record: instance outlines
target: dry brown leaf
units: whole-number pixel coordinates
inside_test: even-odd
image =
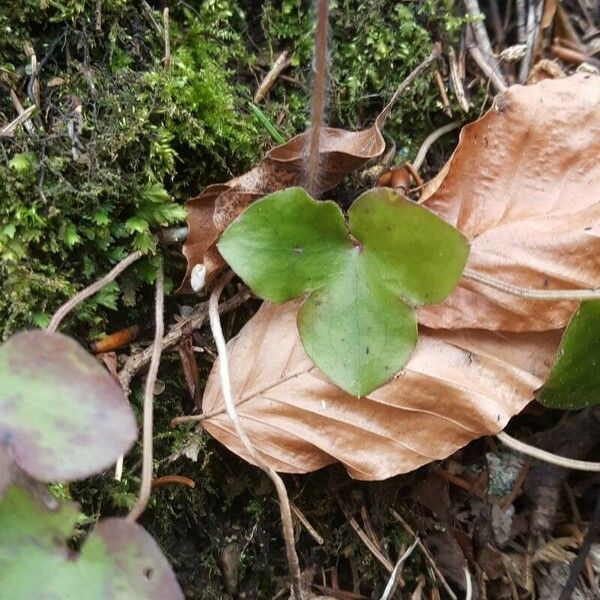
[[[192,268],[197,264],[205,264],[207,284],[224,263],[215,246],[217,239],[231,221],[251,203],[262,196],[280,189],[301,184],[305,178],[304,167],[304,151],[309,130],[272,149],[255,168],[225,184],[210,185],[198,196],[190,200],[186,205],[189,234],[182,250],[188,264],[186,275],[180,291],[187,292],[191,291],[189,280]],[[332,128],[323,128],[320,151],[320,185],[323,192],[335,187],[345,176],[357,169],[368,161],[381,155],[386,147],[380,128],[386,116],[382,114],[373,126],[365,130],[354,132]]]
[[[335,461],[341,461],[353,478],[368,480],[378,480],[415,469],[436,459],[443,459],[475,438],[497,432],[532,399],[534,389],[542,384],[547,374],[560,338],[560,332],[524,334],[503,334],[481,331],[421,331],[417,346],[408,364],[398,377],[366,398],[356,399],[331,384],[306,356],[298,336],[296,316],[301,299],[280,305],[265,304],[228,345],[233,393],[245,431],[266,460],[278,471],[297,473],[311,472]],[[249,460],[226,415],[222,412],[203,421],[206,430],[237,454]],[[216,364],[207,383],[203,401],[204,413],[223,410]]]
[[[600,287],[600,104],[600,77],[579,74],[564,79],[548,80],[529,86],[514,86],[496,100],[493,108],[486,115],[462,129],[458,146],[448,163],[427,189],[423,203],[461,231],[472,243],[467,268],[519,286],[542,289],[589,288]],[[419,322],[433,328],[479,328],[510,331],[541,331],[564,327],[577,306],[573,303],[525,300],[464,279],[443,305],[419,310]]]

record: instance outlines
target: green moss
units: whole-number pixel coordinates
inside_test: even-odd
[[[72,0],[62,3],[22,0],[0,10],[0,19],[0,122],[8,122],[16,116],[7,91],[15,89],[26,107],[29,103],[24,94],[29,82],[29,61],[22,48],[28,43],[36,50],[38,62],[47,56],[39,77],[41,109],[32,119],[33,133],[17,127],[14,139],[0,141],[0,184],[3,200],[0,210],[0,338],[19,328],[43,323],[60,303],[136,248],[151,255],[156,251],[152,230],[184,219],[180,203],[205,185],[248,168],[258,157],[254,119],[247,113],[244,92],[235,82],[234,68],[244,68],[245,54],[241,36],[242,15],[231,0],[204,1],[197,10],[181,7],[173,8],[170,19],[171,63],[163,65],[164,41],[152,23],[163,25],[159,11],[147,16],[131,3],[121,1],[103,2],[100,21],[96,20],[96,1]],[[134,305],[153,275],[151,257],[76,312],[75,319],[94,334],[106,324],[107,311]]]
[[[331,0],[330,5],[330,54],[331,70],[328,117],[330,124],[350,129],[368,126],[407,75],[431,52],[434,41],[447,41],[455,37],[465,19],[453,16],[451,0],[407,4],[382,0]],[[312,58],[312,3],[305,0],[269,0],[265,5],[262,24],[271,52],[275,54],[285,48],[292,51],[292,74],[301,81],[301,88],[277,86],[272,93],[270,110],[273,117],[282,110],[287,114],[283,124],[288,135],[305,127],[307,123],[310,88],[310,66]],[[398,101],[385,129],[396,142],[402,158],[411,157],[427,134],[446,121],[438,92],[432,77],[423,76],[414,82]]]

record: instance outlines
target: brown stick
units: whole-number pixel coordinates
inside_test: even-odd
[[[190,478],[184,476],[176,475],[167,475],[152,479],[151,486],[152,488],[159,487],[167,485],[175,484],[180,485],[184,485],[191,488],[195,488],[195,482]]]
[[[287,68],[292,63],[288,56],[288,51],[286,50],[280,54],[267,74],[259,86],[254,96],[253,101],[255,103],[261,102],[279,77],[283,70]]]
[[[164,54],[163,63],[165,67],[169,67],[171,62],[170,34],[169,33],[169,8],[165,6],[163,13],[163,24],[164,46]]]
[[[204,302],[197,306],[189,316],[177,322],[162,339],[162,346],[163,350],[167,349],[176,345],[183,335],[187,327],[194,329],[200,328],[204,323],[208,315],[208,303]],[[130,386],[132,378],[150,361],[152,354],[152,348],[147,348],[144,350],[128,357],[119,373],[119,380],[125,394],[128,395],[130,391]],[[245,302],[251,295],[247,289],[244,289],[230,299],[219,306],[220,313],[224,314],[236,308]]]
[[[600,68],[600,60],[589,56],[577,50],[565,47],[556,43],[551,46],[551,50],[553,54],[564,62],[575,64],[587,63]]]
[[[329,5],[328,0],[316,0],[316,24],[314,58],[314,75],[312,97],[311,120],[311,127],[309,141],[308,155],[306,163],[307,181],[307,190],[314,196],[318,196],[319,186],[319,155],[321,131],[323,124],[323,118],[327,77],[327,33]]]
[[[452,116],[452,113],[449,100],[444,82],[441,74],[437,66],[434,72],[434,77],[441,97],[443,110],[446,115],[450,117]]]
[[[391,98],[376,119],[376,123],[379,128],[382,129],[389,115],[394,104],[398,98],[412,83],[416,78],[420,76],[441,53],[441,45],[436,43],[431,53],[407,76],[394,93]]]
[[[507,87],[501,76],[497,73],[495,69],[491,67],[480,50],[477,46],[471,46],[469,50],[470,55],[497,92],[502,92],[506,91]]]
[[[161,258],[156,275],[155,310],[155,334],[152,349],[152,355],[149,372],[145,385],[143,407],[143,445],[142,478],[139,497],[136,503],[126,518],[130,522],[136,521],[146,508],[151,493],[153,466],[153,405],[154,389],[158,372],[162,350],[162,340],[164,329],[164,280],[163,263]]]

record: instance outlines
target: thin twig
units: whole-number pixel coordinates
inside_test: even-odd
[[[21,123],[27,121],[32,114],[37,110],[37,106],[33,105],[22,112],[12,121],[0,130],[0,137],[11,137],[15,128]]]
[[[198,305],[190,315],[178,321],[162,339],[162,346],[163,350],[170,348],[177,344],[184,334],[187,328],[196,329],[202,327],[208,315],[208,303],[205,302]],[[132,355],[127,358],[123,366],[119,372],[119,380],[125,394],[128,395],[130,391],[130,386],[132,378],[150,361],[152,354],[152,348],[147,348],[142,351]],[[251,294],[246,287],[224,303],[219,308],[220,313],[224,314],[240,306],[250,298]]]
[[[335,490],[333,492],[337,502],[349,523],[361,540],[373,555],[386,570],[390,574],[393,572],[394,566],[388,558],[384,556],[378,547],[362,528],[350,512],[338,494]]]
[[[76,294],[56,310],[47,328],[48,332],[54,333],[57,329],[64,317],[79,304],[99,291],[109,283],[113,281],[129,266],[141,258],[142,254],[140,251],[135,251],[117,264],[114,268],[101,278]]]
[[[561,456],[555,454],[520,441],[508,435],[506,432],[502,431],[495,436],[508,447],[521,453],[551,464],[570,469],[591,472],[600,472],[600,463],[573,459]]]
[[[164,47],[164,54],[163,63],[165,67],[169,67],[171,62],[171,50],[170,46],[169,23],[169,8],[165,7],[163,11],[163,25]]]
[[[532,61],[536,50],[536,44],[539,33],[544,3],[545,2],[530,2],[527,20],[527,33],[525,42],[526,46],[526,52],[521,62],[519,72],[519,82],[524,83],[527,79],[529,75]]]
[[[449,65],[451,86],[455,96],[463,112],[468,113],[470,105],[465,93],[462,79],[459,71],[458,60],[454,48],[450,46],[448,49],[448,59]]]
[[[154,28],[158,34],[162,36],[163,34],[162,28],[160,24],[156,20],[154,16],[152,7],[151,7],[146,0],[142,0],[141,5],[142,11],[145,15]]]
[[[143,445],[142,478],[139,497],[136,503],[126,518],[129,522],[135,522],[144,511],[146,507],[151,493],[153,474],[153,404],[154,390],[159,367],[162,350],[162,341],[164,329],[164,272],[161,256],[159,262],[156,274],[155,311],[155,333],[152,348],[152,357],[144,390],[143,411]]]
[[[318,196],[319,186],[319,162],[320,140],[323,123],[323,118],[325,98],[325,93],[327,82],[327,36],[329,5],[329,0],[316,0],[316,19],[315,42],[313,65],[314,74],[312,95],[311,122],[308,151],[306,164],[307,186],[308,191],[314,196]]]
[[[258,103],[263,100],[282,72],[284,70],[291,64],[288,51],[284,50],[277,58],[269,71],[260,84],[254,96],[253,101],[254,103]]]
[[[466,587],[465,600],[471,600],[472,598],[472,581],[471,576],[467,567],[465,566],[464,570],[466,581]]]
[[[476,46],[470,46],[469,51],[470,55],[497,92],[504,92],[507,88],[506,84],[498,73],[486,60],[480,49]]]
[[[19,115],[23,114],[25,111],[22,104],[13,89],[11,89],[10,94],[11,100],[15,109]],[[26,129],[29,134],[35,134],[35,127],[30,119],[25,119],[24,125]]]
[[[401,573],[402,565],[412,553],[419,543],[419,538],[417,537],[413,543],[403,554],[398,560],[392,572],[382,595],[381,600],[389,600],[394,594],[399,582],[399,576]]]
[[[323,545],[324,541],[323,537],[317,532],[297,506],[290,500],[290,507],[293,513],[296,517],[302,524],[308,532],[319,545]]]
[[[526,17],[525,0],[516,0],[517,27],[517,39],[520,44],[524,44],[526,41]]]
[[[491,45],[484,22],[485,17],[480,8],[477,0],[463,0],[468,15],[473,18],[471,25],[478,46],[484,55],[486,60],[492,68],[495,66],[493,60],[493,54]]]
[[[423,142],[412,164],[413,167],[418,171],[421,167],[424,161],[426,155],[430,148],[439,138],[461,126],[461,121],[454,121],[442,126],[429,134]]]
[[[434,560],[432,555],[422,542],[418,539],[418,545],[445,589],[452,600],[457,600],[457,597],[447,582]],[[395,519],[399,521],[410,535],[416,537],[416,535],[413,529],[401,515],[392,508],[390,508],[390,512]]]
[[[490,287],[522,298],[543,301],[559,301],[563,300],[580,301],[595,300],[600,299],[600,289],[576,289],[554,290],[543,290],[521,287],[488,276],[469,269],[465,269],[462,275],[463,277]]]
[[[396,90],[387,104],[382,110],[376,119],[376,123],[380,130],[382,129],[397,99],[412,83],[412,82],[424,72],[434,60],[436,60],[441,53],[441,45],[436,43],[431,53],[408,75]]]
[[[597,496],[593,517],[578,554],[573,564],[567,581],[558,600],[570,600],[572,595],[579,575],[583,567],[592,545],[597,540],[600,533],[600,496]]]
[[[439,69],[436,65],[434,72],[434,78],[438,87],[438,88],[442,102],[442,107],[444,112],[447,116],[452,117],[452,112],[446,89],[446,87]]]
[[[183,485],[191,488],[195,488],[195,482],[190,478],[184,476],[178,475],[166,475],[152,479],[151,484],[152,488],[175,484],[179,485]]]
[[[283,535],[285,543],[289,570],[292,580],[292,590],[295,600],[302,600],[301,573],[297,554],[295,549],[293,524],[289,500],[285,486],[281,478],[271,466],[266,462],[255,448],[245,432],[237,413],[231,390],[227,349],[220,322],[218,301],[222,290],[234,273],[230,272],[220,280],[211,294],[209,301],[209,318],[211,328],[218,352],[219,360],[218,368],[223,398],[227,413],[242,444],[255,464],[267,474],[274,484],[279,500]]]

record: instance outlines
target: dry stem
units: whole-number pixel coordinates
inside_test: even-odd
[[[289,52],[285,49],[278,57],[269,71],[259,86],[254,96],[253,101],[254,103],[258,103],[263,100],[282,72],[285,69],[291,64],[291,60],[289,57]]]
[[[557,455],[520,441],[510,436],[503,431],[495,435],[501,442],[512,449],[526,455],[551,464],[570,469],[592,472],[600,472],[600,463],[573,459]]]
[[[177,344],[183,335],[186,328],[197,329],[203,325],[206,319],[208,312],[208,302],[203,302],[197,306],[189,316],[178,321],[162,339],[162,349],[167,349]],[[135,374],[141,370],[150,360],[152,355],[152,348],[147,348],[142,351],[132,355],[127,358],[123,366],[119,372],[119,380],[125,394],[129,394],[131,381]],[[219,307],[220,314],[229,312],[244,303],[252,294],[245,288]]]
[[[470,55],[497,92],[501,93],[506,91],[507,87],[501,76],[498,73],[486,60],[480,49],[476,46],[470,46],[469,51]]]
[[[163,63],[165,67],[169,67],[171,62],[171,50],[170,46],[169,23],[169,8],[165,7],[163,11],[163,24],[164,46],[164,54]]]
[[[20,124],[28,120],[31,116],[37,109],[37,106],[33,105],[27,109],[19,113],[17,117],[3,128],[0,131],[0,137],[11,137],[15,128]]]
[[[121,261],[107,274],[89,286],[79,292],[58,308],[47,327],[47,332],[55,333],[61,322],[68,313],[80,303],[96,293],[109,283],[115,280],[126,268],[143,256],[140,251],[135,251]]]
[[[401,569],[403,564],[412,553],[419,543],[419,538],[417,537],[413,543],[403,554],[398,560],[392,572],[382,595],[381,600],[388,600],[393,597],[394,594],[400,579]]]
[[[511,284],[477,272],[470,269],[465,269],[462,275],[464,278],[472,280],[492,288],[508,293],[521,298],[544,301],[560,301],[564,300],[577,301],[581,301],[596,300],[600,299],[600,289],[579,289],[557,290],[542,290],[522,287]]]
[[[458,600],[452,589],[449,585],[435,562],[432,555],[423,543],[417,538],[417,544],[427,559],[436,575],[446,590],[447,594],[454,600]],[[390,512],[395,519],[400,522],[407,532],[412,536],[417,537],[414,531],[403,517],[398,512],[391,508],[390,507]]]
[[[311,127],[307,160],[306,164],[307,178],[307,190],[314,196],[318,196],[319,180],[319,157],[321,130],[323,125],[323,118],[327,77],[327,32],[329,4],[329,0],[316,0],[316,21],[314,63],[314,76],[312,96],[311,121]]]
[[[433,143],[434,143],[442,136],[460,127],[462,123],[459,121],[453,121],[453,122],[446,124],[435,130],[425,138],[412,164],[415,169],[419,171],[424,161],[426,155]]]
[[[211,294],[209,302],[209,318],[211,328],[218,352],[219,360],[219,374],[224,402],[227,413],[232,422],[238,437],[251,458],[269,477],[275,486],[279,501],[283,535],[285,542],[288,565],[292,581],[292,590],[295,600],[302,600],[301,575],[299,563],[294,543],[294,537],[293,524],[289,500],[285,486],[281,478],[275,471],[261,456],[247,436],[240,421],[232,395],[226,344],[223,334],[219,316],[218,302],[221,291],[234,273],[229,273],[221,279]]]
[[[143,410],[143,448],[142,479],[139,498],[126,519],[131,522],[136,521],[146,508],[151,493],[153,469],[153,406],[154,388],[158,372],[162,350],[162,341],[164,329],[164,272],[161,258],[156,275],[155,312],[155,333],[152,348],[152,357],[144,391]]]
[[[400,95],[411,85],[413,81],[425,71],[429,66],[441,53],[441,45],[436,43],[432,52],[407,76],[394,93],[388,103],[382,110],[376,119],[376,123],[379,129],[382,129],[389,115],[394,104]]]

